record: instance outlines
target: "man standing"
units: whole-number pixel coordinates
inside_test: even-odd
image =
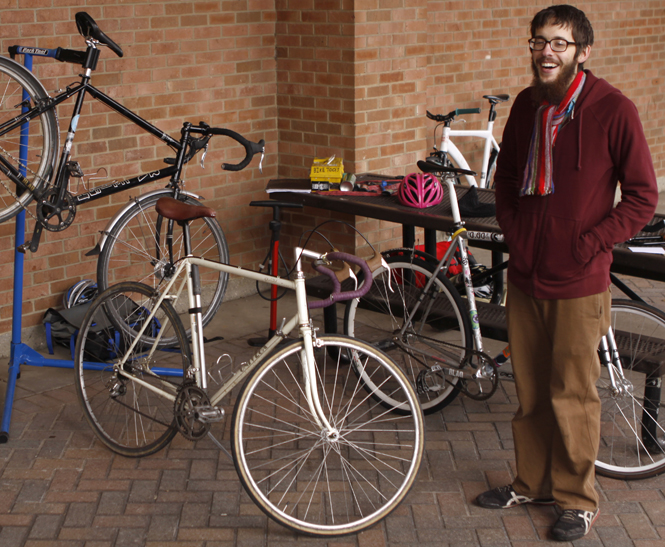
[[[599,498],[594,485],[594,467],[600,435],[600,402],[595,385],[601,370],[596,351],[601,337],[608,331],[611,302],[609,272],[614,245],[630,238],[652,218],[657,202],[657,185],[651,157],[635,105],[618,90],[583,68],[593,45],[593,28],[583,12],[569,5],[556,5],[540,11],[532,20],[530,46],[534,78],[532,86],[521,92],[516,99],[506,125],[495,178],[497,218],[510,250],[507,310],[509,340],[519,406],[512,423],[518,474],[511,485],[499,487],[477,496],[476,503],[485,508],[507,508],[526,503],[557,504],[562,512],[551,533],[555,540],[572,541],[586,535],[598,515]],[[620,182],[621,201],[614,207],[615,191]]]

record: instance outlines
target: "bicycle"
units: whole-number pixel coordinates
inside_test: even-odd
[[[467,249],[467,239],[503,241],[502,234],[489,232],[468,232],[463,228],[454,188],[456,176],[475,173],[466,170],[436,166],[421,160],[417,165],[425,172],[436,171],[450,192],[453,221],[449,247],[439,261],[415,249],[401,248],[383,253],[388,266],[374,270],[371,290],[361,299],[350,300],[347,304],[344,319],[345,333],[366,340],[389,354],[407,375],[417,389],[424,414],[429,414],[440,410],[452,402],[459,392],[478,400],[485,400],[495,392],[499,380],[494,359],[484,352]],[[459,276],[466,298],[466,304],[450,278],[446,274],[454,260],[463,267]],[[376,394],[388,408],[395,405],[388,395]],[[489,269],[481,275],[488,278],[495,272]]]
[[[599,474],[618,479],[639,479],[653,477],[665,471],[665,417],[662,411],[665,400],[662,393],[663,357],[665,350],[665,314],[652,306],[631,300],[612,300],[611,328],[600,344],[601,376],[596,385],[601,401],[601,439],[595,468]]]
[[[491,397],[496,387],[487,384],[499,375],[489,363],[492,358],[484,354],[473,289],[475,283],[505,267],[505,262],[479,275],[471,275],[466,252],[467,240],[503,241],[501,234],[490,232],[468,232],[463,228],[454,192],[454,179],[464,172],[452,168],[440,172],[440,179],[449,186],[454,224],[449,249],[439,261],[414,249],[397,249],[383,253],[388,266],[373,271],[372,289],[362,298],[348,301],[344,319],[345,333],[361,337],[389,354],[417,388],[424,414],[429,414],[444,409],[460,392],[469,395],[469,377],[482,382],[470,396],[481,399]],[[598,473],[615,478],[634,479],[649,477],[665,471],[665,416],[660,410],[665,402],[661,388],[665,350],[665,314],[643,303],[625,300],[612,300],[611,329],[601,341],[599,349],[602,375],[596,383],[602,406],[601,444],[596,465]],[[454,256],[462,256],[463,273],[451,279],[446,275]],[[394,403],[387,394],[375,393],[388,408]],[[427,162],[418,162],[423,171],[438,169]],[[465,295],[464,301],[459,293],[461,289]]]
[[[469,186],[484,188],[490,187],[500,147],[493,135],[493,128],[496,117],[496,105],[509,100],[509,95],[505,94],[498,95],[486,95],[482,97],[488,100],[490,105],[487,128],[479,130],[452,129],[451,125],[455,122],[457,117],[462,115],[480,113],[480,108],[456,109],[445,115],[426,112],[427,118],[438,122],[434,129],[434,143],[437,141],[436,134],[439,126],[443,126],[439,148],[435,144],[433,153],[429,156],[428,160],[444,167],[455,167],[469,171],[468,173],[457,175],[457,182],[460,182],[459,176],[463,176]],[[475,137],[484,139],[483,156],[479,183],[475,182],[476,173],[470,172],[470,166],[461,152],[451,139],[451,137]]]
[[[224,418],[223,399],[246,378],[233,409],[231,452],[240,479],[249,495],[270,518],[293,530],[317,536],[335,536],[358,532],[380,521],[404,499],[416,478],[424,450],[424,423],[416,394],[402,371],[382,352],[361,341],[339,335],[316,335],[308,310],[361,295],[371,284],[343,293],[329,263],[337,259],[360,266],[370,280],[372,275],[365,261],[343,253],[318,253],[296,248],[296,273],[293,281],[192,256],[190,252],[178,262],[176,274],[157,289],[129,281],[108,288],[94,302],[86,316],[78,336],[75,357],[76,389],[87,419],[98,439],[113,451],[134,458],[151,454],[166,446],[177,433],[192,441],[208,437],[220,450],[227,451],[209,428]],[[227,374],[206,366],[197,280],[200,268],[221,271],[296,291],[297,312],[252,358]],[[301,257],[313,258],[315,268],[332,279],[336,289],[327,300],[307,303]],[[155,205],[160,214],[181,224],[188,244],[188,221],[213,211],[165,197]],[[404,415],[397,417],[372,399],[361,387],[361,376],[377,379],[377,389],[387,390]],[[191,327],[191,346],[174,305],[186,294]],[[280,344],[294,330],[300,337],[284,346]],[[232,359],[222,354],[221,361]]]
[[[173,237],[171,224],[155,213],[155,205],[160,197],[171,196],[190,204],[200,204],[201,197],[183,189],[182,168],[200,152],[202,165],[211,137],[218,135],[227,136],[244,147],[245,157],[237,164],[223,163],[222,168],[229,171],[243,170],[257,153],[264,154],[264,140],[253,143],[232,130],[211,127],[204,123],[183,123],[179,141],[173,138],[91,85],[91,76],[97,65],[101,47],[107,47],[119,57],[124,56],[121,47],[101,31],[95,21],[86,12],[78,12],[75,17],[78,30],[88,44],[85,51],[14,46],[9,48],[11,55],[42,56],[82,66],[80,79],[52,98],[31,71],[10,59],[0,56],[0,222],[7,221],[24,209],[36,220],[32,240],[20,250],[36,252],[43,229],[56,232],[64,230],[73,223],[78,206],[161,179],[169,179],[166,188],[150,192],[132,200],[113,217],[103,232],[98,245],[87,255],[98,255],[97,282],[101,291],[113,283],[125,280],[143,281],[155,286],[173,273],[175,260],[183,253],[182,241],[176,238],[171,248],[175,254],[169,255],[166,243]],[[170,147],[175,155],[165,159],[167,167],[120,181],[113,181],[74,195],[69,190],[70,178],[83,180],[84,174],[79,163],[70,157],[82,107],[87,96],[91,96]],[[207,217],[191,223],[191,236],[198,254],[222,262],[228,262],[228,244],[216,219]],[[203,323],[208,323],[221,303],[228,281],[227,273],[203,277]],[[59,146],[57,107],[72,96],[76,98],[66,139],[56,165],[56,157]],[[37,202],[34,215],[27,207],[33,199]]]

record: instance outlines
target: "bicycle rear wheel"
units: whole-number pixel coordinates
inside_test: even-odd
[[[147,335],[138,338],[139,331],[146,322],[154,305],[154,289],[139,283],[122,283],[107,289],[94,300],[85,317],[78,336],[75,355],[76,390],[88,422],[99,439],[110,449],[125,456],[138,457],[155,453],[169,443],[177,431],[174,425],[174,397],[183,383],[184,374],[191,362],[189,344],[183,327],[175,311],[167,301],[162,302],[155,317],[147,326]],[[155,348],[152,343],[157,333],[176,339],[178,347],[167,350]],[[149,388],[164,390],[169,398]]]
[[[0,56],[0,223],[12,218],[27,206],[35,195],[51,179],[58,145],[58,125],[54,109],[48,110],[21,126],[7,132],[3,127],[20,115],[22,111],[31,108],[48,97],[47,92],[39,81],[27,69],[9,59]],[[20,188],[9,178],[8,174],[15,176],[20,173],[24,177],[30,191]]]
[[[388,354],[408,377],[412,385],[416,386],[419,375],[428,371],[443,360],[446,365],[459,368],[465,357],[467,348],[472,346],[471,324],[464,303],[448,278],[440,273],[420,306],[418,314],[403,335],[398,335],[405,321],[405,312],[409,312],[417,301],[426,283],[433,275],[435,268],[432,264],[418,257],[409,248],[384,254],[390,269],[379,268],[373,274],[373,284],[368,293],[359,300],[355,299],[348,302],[344,318],[345,334],[364,340]],[[437,412],[453,401],[459,391],[456,387],[459,379],[439,373],[430,373],[430,389],[418,393],[424,414]],[[365,377],[366,384],[374,396],[389,408],[398,408],[398,402],[382,389],[376,389],[373,380]],[[421,351],[435,355],[430,357]],[[423,313],[429,308],[429,313]]]
[[[665,354],[665,315],[660,310],[641,303],[625,300],[614,300],[612,304],[611,323],[621,360],[624,378],[618,377],[619,371],[613,366],[617,390],[612,386],[608,369],[603,367],[597,386],[602,405],[600,445],[595,468],[599,474],[620,479],[638,479],[651,477],[665,471],[665,413],[663,409],[665,398],[662,392],[663,358]]]
[[[316,339],[316,387],[326,417],[336,431],[331,435],[315,421],[306,399],[302,363],[303,342],[295,341],[264,361],[248,380],[237,401],[233,418],[232,450],[239,477],[250,496],[267,515],[292,530],[318,536],[336,536],[355,533],[373,525],[386,516],[402,501],[415,481],[424,450],[423,420],[416,395],[405,376],[386,355],[365,343],[343,336],[324,335]],[[384,379],[383,388],[408,411],[404,416],[396,416],[377,403],[362,389],[361,382],[351,369],[362,368],[371,376],[375,373]]]
[[[173,233],[173,261],[170,262],[166,238],[169,221],[156,213],[155,205],[159,198],[173,195],[172,190],[163,190],[138,199],[122,216],[108,233],[98,260],[97,269],[97,281],[101,291],[118,282],[131,281],[142,282],[156,289],[163,283],[170,280],[175,271],[174,263],[185,255],[182,231],[176,224]],[[190,221],[190,233],[193,255],[218,262],[228,263],[229,257],[228,247],[223,231],[214,217]],[[204,327],[213,318],[222,302],[228,283],[228,273],[201,268],[200,273],[201,280],[202,320]],[[188,298],[184,295],[173,304],[189,334]],[[191,205],[202,205],[190,196],[182,195],[180,199]],[[161,339],[165,345],[177,342],[171,336]]]

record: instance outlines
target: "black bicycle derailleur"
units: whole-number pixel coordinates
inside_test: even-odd
[[[177,430],[187,439],[191,441],[195,441],[207,435],[210,429],[210,424],[221,420],[224,416],[224,410],[220,408],[211,406],[210,401],[206,393],[200,388],[194,384],[188,383],[179,388],[175,401],[174,408],[174,414]]]

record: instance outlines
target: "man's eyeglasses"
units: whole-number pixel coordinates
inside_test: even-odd
[[[544,50],[546,45],[549,44],[553,52],[565,52],[569,45],[577,45],[577,42],[570,42],[563,39],[557,38],[550,40],[546,40],[538,38],[534,39],[529,39],[529,46],[532,51],[540,51]]]

